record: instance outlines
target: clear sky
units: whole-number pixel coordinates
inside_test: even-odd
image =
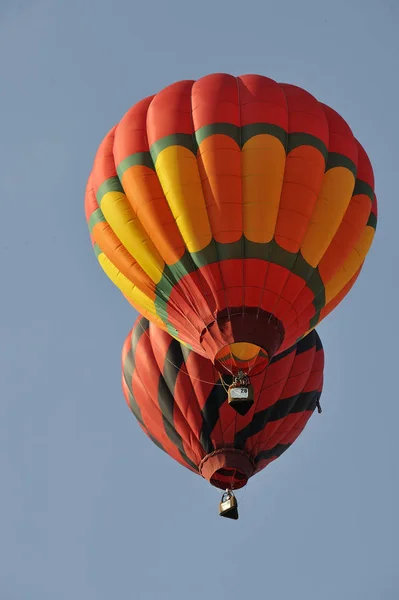
[[[397,271],[398,257],[398,127],[399,5],[395,0],[298,1],[176,0],[144,2],[137,0],[0,0],[0,164],[1,186],[0,437],[0,600],[185,600],[261,598],[283,600],[395,600],[399,599],[398,364]],[[98,142],[134,102],[176,80],[198,77],[216,71],[262,74],[304,87],[343,115],[370,155],[375,172],[379,211],[377,236],[363,272],[350,295],[319,328],[327,356],[322,416],[315,414],[297,444],[247,485],[238,523],[218,518],[219,492],[160,452],[140,431],[121,394],[119,351],[136,315],[99,267],[90,246],[83,208],[84,188]]]

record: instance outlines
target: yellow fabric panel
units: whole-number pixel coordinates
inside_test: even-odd
[[[156,311],[154,302],[147,296],[118,270],[105,254],[99,253],[98,260],[102,268],[106,274],[117,287],[118,287],[125,297],[132,301],[136,307],[141,307],[137,309],[141,311],[143,309],[152,315],[156,317]]]
[[[234,343],[230,345],[229,349],[234,358],[236,358],[241,361],[251,361],[257,357],[260,350],[259,346],[250,343],[244,342],[240,342],[238,343]]]
[[[223,347],[216,355],[216,359],[224,363],[229,362],[233,364],[238,363],[243,363],[243,365],[248,367],[255,362],[261,350],[259,346],[246,342],[237,342]]]
[[[232,243],[239,240],[242,236],[243,228],[243,223],[241,169],[241,154],[240,149],[236,142],[228,136],[220,134],[215,134],[208,137],[200,144],[197,155],[197,159],[207,211],[213,237],[219,243]]]
[[[170,146],[159,152],[155,165],[157,174],[162,186],[164,194],[189,252],[193,253],[204,249],[211,241],[212,235],[200,179],[196,158],[190,150],[181,146]]]
[[[155,284],[141,268],[136,261],[121,243],[107,222],[101,221],[94,225],[92,232],[93,239],[101,250],[114,265],[119,270],[135,285],[136,285],[147,295],[152,299],[155,299]]]
[[[150,235],[155,246],[166,263],[171,265],[179,261],[185,252],[185,245],[177,226],[174,218],[165,199],[164,194],[156,173],[148,167],[141,165],[134,165],[127,169],[122,176],[122,185],[129,203],[145,229]]]
[[[105,194],[101,201],[101,209],[107,221],[116,235],[127,250],[137,261],[150,278],[156,283],[160,281],[164,267],[164,262],[137,217],[133,212],[125,194],[121,192],[112,191]]]
[[[328,304],[341,290],[355,274],[362,264],[371,246],[375,233],[375,228],[368,226],[364,230],[357,244],[351,251],[343,266],[325,286],[326,304]]]
[[[347,169],[343,167],[336,167],[327,171],[325,175],[321,191],[317,200],[307,232],[301,248],[302,255],[311,266],[316,267],[329,246],[341,223],[351,199],[355,183],[354,175]]]
[[[243,146],[242,155],[243,215],[244,215],[243,228],[245,237],[252,242],[265,243],[272,241],[275,232],[283,181],[286,156],[285,149],[281,141],[269,134],[260,134],[249,139]]]

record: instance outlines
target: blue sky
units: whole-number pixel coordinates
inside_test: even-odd
[[[2,1],[0,5],[0,61],[2,80],[0,100],[1,246],[2,287],[0,321],[1,400],[0,405],[0,600],[108,600],[115,598],[178,600],[265,598],[308,600],[398,600],[399,574],[397,555],[399,486],[398,477],[398,288],[397,195],[399,8],[394,0],[279,1],[227,0],[133,2],[128,0]],[[327,356],[322,416],[315,414],[295,446],[252,481],[244,493],[238,523],[220,519],[217,514],[218,492],[160,452],[139,430],[122,397],[120,381],[120,350],[135,315],[100,269],[91,250],[83,209],[84,188],[96,148],[103,136],[134,102],[176,80],[197,77],[217,70],[239,74],[254,72],[304,87],[343,115],[370,155],[374,167],[380,212],[376,239],[363,272],[351,294],[319,328]]]

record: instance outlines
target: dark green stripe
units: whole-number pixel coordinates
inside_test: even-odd
[[[159,302],[160,310],[167,311],[166,303],[173,288],[170,283],[170,279],[177,284],[185,276],[192,273],[198,268],[229,259],[262,259],[285,268],[303,279],[314,295],[314,305],[316,311],[323,307],[325,303],[324,285],[318,271],[307,263],[301,254],[292,253],[280,247],[275,240],[265,244],[252,242],[243,237],[239,240],[230,244],[222,244],[212,240],[208,246],[199,252],[190,254],[187,250],[179,262],[167,268],[169,272],[162,276],[156,287],[156,296],[163,294],[163,300]]]
[[[156,446],[164,452],[169,455],[161,443],[154,437],[152,433],[151,433],[145,428],[150,439]]]
[[[352,172],[352,173],[356,179],[357,168],[354,162],[350,159],[344,155],[337,153],[332,152],[328,154],[327,163],[326,167],[326,171],[338,167],[342,167],[347,169]]]
[[[111,192],[120,192],[124,193],[123,188],[117,176],[106,179],[99,188],[96,194],[97,203],[100,205],[102,199],[106,193]]]
[[[315,348],[316,351],[322,349],[321,341],[316,331],[312,330],[310,333],[297,342],[296,347],[296,354],[298,355],[307,351],[313,348]]]
[[[356,179],[353,195],[358,195],[362,194],[366,195],[370,198],[371,202],[374,202],[375,198],[375,194],[373,188],[367,183],[359,179]]]
[[[98,260],[99,255],[103,253],[101,249],[97,243],[96,242],[93,246],[93,248],[95,255],[97,258]]]
[[[300,146],[311,146],[319,150],[325,159],[327,159],[328,151],[327,147],[320,139],[313,135],[301,132],[296,132],[289,134],[282,128],[270,123],[255,123],[241,127],[241,128],[230,123],[216,123],[200,127],[193,135],[180,133],[172,134],[160,139],[151,146],[150,150],[154,163],[159,153],[166,148],[173,145],[179,145],[185,147],[195,153],[199,145],[207,138],[213,135],[225,135],[231,138],[241,147],[251,138],[257,135],[264,134],[268,134],[272,135],[282,143],[287,150],[287,153]]]
[[[319,150],[323,156],[326,162],[328,154],[328,150],[325,144],[317,137],[307,133],[299,132],[289,133],[288,140],[288,144],[287,153],[301,146],[310,146],[315,148]]]
[[[261,459],[266,460],[272,458],[277,458],[281,456],[291,445],[292,444],[277,444],[277,445],[270,449],[261,451],[257,456],[256,455],[255,461],[256,465]]]
[[[164,321],[166,325],[168,333],[172,336],[179,337],[179,333],[175,327],[167,321]],[[192,349],[191,347],[190,345],[190,349]]]
[[[279,400],[271,406],[254,414],[251,422],[245,427],[236,433],[234,441],[234,447],[243,450],[249,438],[262,432],[268,423],[282,420],[291,414],[295,414],[315,410],[317,402],[322,394],[317,391],[311,391],[309,392],[303,392],[289,398]]]
[[[133,395],[131,390],[132,390],[131,384],[129,384],[128,380],[125,379],[126,384],[127,382],[128,388],[129,404],[131,411],[135,417],[136,419],[147,432],[148,434],[148,431],[143,421],[141,411],[139,406],[136,401],[134,396]]]
[[[314,328],[318,323],[320,318],[321,308],[323,308],[322,306],[311,319],[309,323],[309,328]]]
[[[324,349],[323,348],[322,342],[316,330],[313,330],[314,333],[316,338],[316,352],[317,352]]]
[[[215,449],[211,437],[213,431],[219,420],[220,414],[220,409],[228,400],[227,394],[222,385],[216,383],[213,387],[202,409],[202,425],[200,435],[200,442],[206,454],[210,453]],[[227,387],[232,384],[233,378],[230,376],[224,375],[223,377]]]
[[[183,442],[182,438],[175,428],[174,423],[174,415],[175,403],[174,396],[176,381],[180,370],[184,362],[181,346],[176,340],[172,338],[165,358],[163,372],[160,376],[158,388],[158,404],[162,414],[163,422],[166,433],[171,442],[175,445],[184,461],[188,465],[198,472],[198,466],[188,457],[184,451]]]
[[[106,220],[100,208],[97,208],[91,215],[88,222],[88,225],[90,233],[92,233],[92,230],[94,226],[98,223],[102,222],[106,222]]]
[[[145,152],[139,152],[131,155],[126,158],[119,164],[117,168],[117,172],[119,179],[122,179],[123,175],[127,169],[133,166],[144,166],[149,168],[155,170],[151,155],[149,151]]]
[[[367,222],[367,226],[369,226],[375,229],[376,229],[377,222],[377,218],[375,214],[374,213],[370,213],[369,218]]]
[[[136,353],[137,347],[143,335],[147,333],[149,328],[149,321],[144,318],[140,318],[133,330],[131,334],[131,347],[125,358],[123,365],[123,376],[129,390],[130,407],[134,415],[141,425],[144,426],[140,407],[133,393],[132,382],[133,375],[136,367],[135,355]]]
[[[270,365],[278,362],[290,354],[295,351],[297,351],[297,345],[295,344],[293,345],[282,352],[274,356],[270,361]]]
[[[162,138],[153,144],[150,149],[150,152],[154,165],[160,152],[167,148],[171,146],[181,146],[186,148],[194,154],[196,154],[197,149],[193,135],[189,134],[175,133]]]
[[[285,148],[287,147],[288,133],[282,128],[273,124],[265,123],[256,123],[252,124],[246,125],[241,128],[241,143],[242,147],[249,139],[258,135],[266,134],[271,135],[279,140]]]
[[[207,138],[213,135],[224,135],[229,137],[235,141],[240,146],[240,127],[237,126],[230,123],[216,123],[214,124],[206,125],[197,130],[194,135],[198,146]]]
[[[206,400],[201,412],[202,418],[202,424],[200,434],[200,442],[205,454],[209,454],[215,450],[211,437],[214,428],[219,420],[219,412],[220,408],[227,400],[227,395],[220,381],[215,383],[211,390],[209,395]],[[180,347],[184,363],[188,362],[191,351],[182,345]],[[229,375],[224,375],[224,381],[228,387],[233,382],[233,378]],[[172,344],[178,344],[178,341],[173,341]]]

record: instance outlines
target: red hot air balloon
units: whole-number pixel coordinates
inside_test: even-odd
[[[320,408],[319,399],[322,391],[324,355],[320,338],[315,330],[292,347],[272,359],[264,372],[252,378],[255,401],[246,415],[240,415],[229,406],[227,392],[220,375],[211,362],[190,350],[144,318],[140,316],[124,343],[122,354],[122,385],[125,399],[143,430],[154,443],[182,465],[205,478],[213,485],[228,492],[230,496],[223,501],[229,510],[221,510],[222,515],[234,518],[238,516],[234,491],[245,486],[249,478],[258,473],[289,448],[302,431],[316,407]]]
[[[199,353],[209,358],[220,372],[254,374],[264,369],[272,356],[287,349],[316,326],[344,298],[356,280],[372,242],[378,218],[372,167],[367,155],[342,117],[303,89],[256,75],[213,74],[194,81],[181,81],[134,105],[106,136],[98,150],[87,186],[85,208],[94,249],[102,268],[141,314]]]

